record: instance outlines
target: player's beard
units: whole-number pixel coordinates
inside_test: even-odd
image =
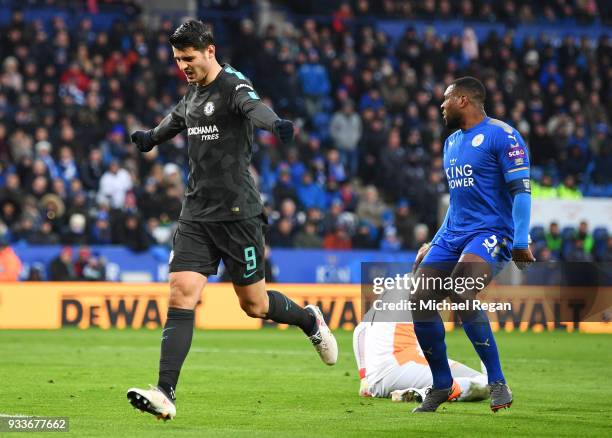
[[[450,114],[447,112],[445,118],[444,116],[444,121],[448,129],[455,130],[460,128],[461,124],[461,117],[457,114]]]
[[[192,66],[186,71],[184,71],[185,77],[189,83],[198,83],[202,81],[205,77],[206,76],[201,67],[196,66]],[[186,74],[190,71],[190,75]]]

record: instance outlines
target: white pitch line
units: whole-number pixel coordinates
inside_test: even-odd
[[[275,354],[277,355],[294,356],[309,356],[313,354],[309,348],[305,348],[304,350],[258,349],[230,348],[193,347],[192,347],[189,352],[219,354],[219,353],[242,354],[269,355]],[[87,349],[121,350],[137,351],[159,351],[159,347],[142,347],[103,345],[97,345],[95,346],[87,347]]]
[[[305,351],[299,350],[282,350],[260,349],[244,349],[197,347],[192,347],[189,352],[200,353],[213,353],[217,354],[219,353],[242,354],[272,354],[296,356],[302,356],[311,355],[313,352],[306,350]],[[118,351],[116,350],[126,350],[133,351],[137,350],[142,351],[142,350],[149,351],[158,351],[160,347],[132,347],[124,346],[102,345],[97,345],[86,348],[89,349],[101,349]]]
[[[197,347],[191,350],[197,353],[219,353],[242,354],[264,354],[268,355],[273,354],[281,355],[302,356],[312,355],[312,351],[296,350],[281,350],[265,349],[261,349],[227,348],[229,349],[221,348],[213,348],[205,347],[203,348]]]

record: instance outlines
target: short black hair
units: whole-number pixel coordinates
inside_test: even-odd
[[[198,20],[189,20],[179,26],[169,38],[170,44],[177,49],[182,50],[189,47],[193,47],[198,50],[204,49],[211,45],[215,44],[212,28],[213,27]]]
[[[486,97],[486,90],[484,86],[481,81],[474,77],[467,76],[456,79],[453,83],[455,90],[459,90],[460,93],[464,93],[470,97],[470,99],[474,100],[483,105]]]

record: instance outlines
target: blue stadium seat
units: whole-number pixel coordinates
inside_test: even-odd
[[[573,247],[574,243],[574,239],[576,232],[574,227],[568,226],[563,228],[561,232],[562,242],[561,251],[561,255],[563,259],[568,260],[570,257]]]
[[[532,166],[530,170],[530,175],[531,179],[540,182],[544,174],[544,170],[539,166]]]
[[[593,237],[596,242],[599,241],[607,241],[608,237],[608,232],[607,228],[603,227],[598,227],[593,230]]]
[[[583,193],[585,196],[594,197],[612,197],[612,185],[598,185],[590,183],[586,185],[586,187]]]
[[[537,244],[538,243],[543,242],[545,239],[545,231],[543,226],[535,226],[531,228],[530,235],[533,242]]]
[[[593,230],[594,248],[593,252],[597,260],[602,260],[605,256],[607,249],[607,242],[609,235],[607,228],[603,227],[598,227]]]
[[[576,232],[575,228],[571,226],[567,226],[563,228],[561,232],[561,236],[564,241],[567,240],[573,240],[575,236]]]

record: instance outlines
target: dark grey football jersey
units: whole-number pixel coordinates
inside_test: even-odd
[[[267,106],[263,104],[247,78],[227,64],[223,64],[222,69],[214,81],[205,86],[190,84],[187,93],[173,110],[151,133],[156,144],[163,143],[186,129],[188,138],[189,176],[181,213],[180,219],[199,221],[227,221],[245,219],[262,213],[261,199],[249,170],[252,150],[253,125],[272,131],[278,116]]]

